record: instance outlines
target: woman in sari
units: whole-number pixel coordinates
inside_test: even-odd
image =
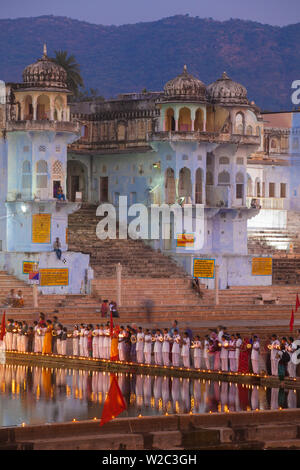
[[[249,360],[251,349],[251,344],[248,338],[244,338],[242,343],[240,347],[239,363],[238,368],[238,372],[241,373],[249,373]]]
[[[46,325],[47,323],[47,328],[44,339],[42,354],[51,354],[52,352],[52,334],[53,326],[51,320],[47,320]]]

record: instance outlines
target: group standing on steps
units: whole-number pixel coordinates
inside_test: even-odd
[[[136,324],[112,328],[110,322],[94,326],[90,324],[75,325],[71,332],[58,321],[57,315],[51,319],[45,320],[45,316],[41,313],[38,321],[34,321],[31,327],[24,321],[20,322],[9,319],[6,326],[5,345],[6,350],[52,354],[66,355],[67,351],[68,339],[72,342],[72,352],[67,353],[76,357],[90,357],[109,360],[113,358],[122,361],[168,366],[222,371],[223,372],[251,373],[258,374],[262,372],[282,378],[286,376],[293,377],[297,375],[296,364],[292,357],[299,347],[292,337],[279,339],[274,333],[263,346],[257,335],[242,338],[240,334],[228,334],[226,327],[220,326],[203,337],[197,335],[193,336],[192,331],[188,328],[181,335],[176,319],[171,328],[151,330],[147,328],[137,327]]]

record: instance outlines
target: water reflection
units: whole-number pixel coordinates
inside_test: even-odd
[[[54,369],[20,365],[7,365],[0,365],[0,426],[8,426],[25,424],[35,424],[99,418],[101,417],[102,409],[110,384],[110,374],[105,372],[69,369]],[[206,381],[202,379],[194,379],[140,375],[120,373],[117,379],[128,408],[120,417],[133,416],[141,416],[181,413],[198,413],[244,411],[299,407],[300,400],[296,391],[275,388],[269,389],[261,387],[222,382]]]

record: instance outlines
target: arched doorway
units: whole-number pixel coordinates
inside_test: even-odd
[[[179,114],[179,131],[191,131],[192,122],[191,119],[191,112],[189,108],[183,107],[185,108],[181,108]]]
[[[194,126],[194,130],[197,131],[203,131],[204,123],[203,111],[199,108],[198,108],[196,112]]]
[[[174,204],[175,202],[176,196],[176,192],[175,179],[174,170],[171,168],[167,168],[166,172],[165,173],[165,203],[168,204]]]
[[[88,174],[86,166],[82,163],[76,160],[69,160],[67,163],[67,199],[70,201],[75,201],[76,197],[76,193],[82,193],[82,201],[87,201],[88,194],[87,187],[87,176]]]
[[[174,111],[172,108],[168,108],[166,112],[165,119],[165,131],[175,131],[175,126]]]
[[[46,95],[41,95],[38,97],[37,104],[37,120],[50,120],[50,100],[48,96]]]

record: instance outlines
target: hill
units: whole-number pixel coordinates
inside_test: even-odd
[[[24,67],[42,55],[42,45],[46,41],[49,56],[53,55],[54,50],[62,49],[74,54],[79,63],[86,86],[96,88],[106,97],[112,97],[119,93],[138,91],[144,89],[157,91],[162,89],[165,82],[177,75],[182,70],[183,64],[187,64],[188,70],[207,84],[219,77],[224,70],[234,79],[247,86],[249,99],[254,100],[263,110],[291,109],[291,84],[293,80],[300,79],[299,43],[300,39],[300,23],[283,27],[271,26],[250,21],[232,20],[222,22],[180,15],[151,22],[117,26],[109,26],[97,25],[64,17],[46,16],[32,18],[6,19],[0,20],[0,78],[6,81],[20,81]]]

